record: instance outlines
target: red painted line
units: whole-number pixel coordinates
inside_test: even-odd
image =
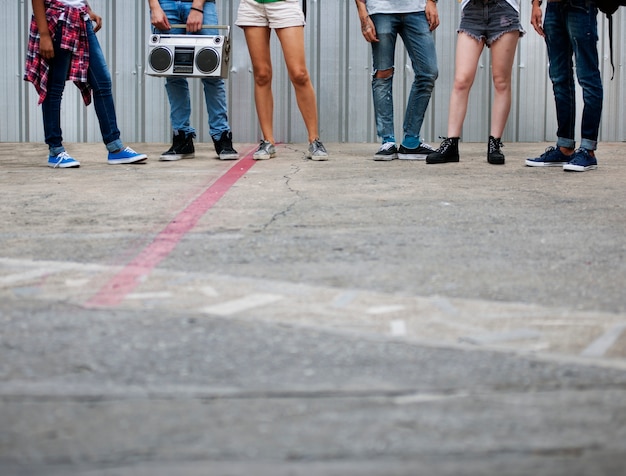
[[[117,305],[140,284],[143,279],[151,273],[153,269],[171,253],[187,233],[195,227],[201,217],[221,199],[226,193],[254,164],[251,151],[220,177],[186,208],[175,217],[155,238],[152,243],[142,250],[136,257],[111,279],[93,296],[85,303],[85,307],[112,307]]]

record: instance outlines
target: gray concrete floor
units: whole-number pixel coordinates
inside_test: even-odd
[[[626,146],[620,143],[600,144],[598,171],[567,173],[557,168],[527,168],[523,159],[540,154],[549,144],[505,144],[506,166],[488,165],[483,144],[461,144],[461,163],[437,165],[406,161],[374,162],[375,144],[326,144],[332,156],[327,163],[303,159],[304,144],[281,144],[277,159],[255,163],[248,158],[255,144],[236,144],[243,158],[235,162],[219,162],[208,144],[197,144],[197,158],[169,163],[157,161],[166,144],[129,144],[150,156],[145,165],[108,166],[102,144],[67,144],[68,150],[82,163],[79,169],[53,170],[46,166],[46,148],[41,144],[0,144],[0,471],[4,475],[311,475],[401,475],[408,474],[545,475],[626,474]]]

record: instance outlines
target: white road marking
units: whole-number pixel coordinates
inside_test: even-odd
[[[599,357],[604,356],[609,349],[614,345],[626,328],[626,324],[619,324],[610,329],[594,341],[585,349],[581,352],[581,356],[590,357]]]
[[[203,308],[202,311],[207,314],[211,314],[223,316],[227,316],[258,307],[276,302],[284,298],[284,296],[273,294],[266,294],[256,293],[237,299],[214,305]]]
[[[393,336],[406,336],[407,332],[406,322],[403,320],[392,320],[390,323],[390,334]]]

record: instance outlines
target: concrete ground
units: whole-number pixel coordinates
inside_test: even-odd
[[[129,144],[150,156],[147,164],[109,166],[102,144],[67,144],[68,151],[82,163],[80,169],[48,169],[44,144],[0,144],[0,472],[1,476],[340,475],[626,475],[626,146],[621,143],[600,144],[598,170],[581,173],[524,166],[524,158],[539,155],[550,143],[505,144],[506,166],[491,166],[485,160],[485,144],[461,144],[461,163],[437,165],[408,161],[374,162],[375,144],[326,144],[332,158],[326,163],[303,159],[304,144],[280,145],[277,158],[256,163],[250,159],[255,144],[236,144],[242,159],[225,163],[216,159],[211,145],[197,144],[196,158],[169,163],[157,161],[167,144]]]

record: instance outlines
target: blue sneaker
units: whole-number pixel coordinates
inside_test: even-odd
[[[551,166],[563,166],[569,162],[572,156],[568,156],[562,153],[558,147],[548,147],[543,154],[537,158],[530,159],[526,159],[525,164],[527,166],[537,167],[542,166],[550,167]]]
[[[125,148],[116,153],[109,152],[108,157],[108,164],[114,165],[121,164],[129,164],[142,162],[147,159],[147,154],[140,154],[136,152],[130,147],[125,147]]]
[[[54,168],[76,168],[80,166],[80,163],[69,155],[67,152],[63,151],[57,155],[48,157],[48,166]]]
[[[590,155],[588,150],[583,148],[578,148],[572,156],[570,161],[563,165],[563,171],[569,171],[584,172],[584,171],[597,169],[597,162],[596,158]]]

